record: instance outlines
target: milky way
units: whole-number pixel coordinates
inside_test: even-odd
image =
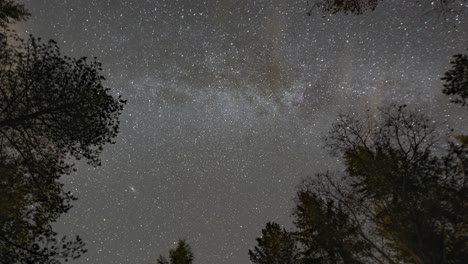
[[[56,40],[66,55],[96,57],[102,62],[107,86],[128,100],[116,145],[107,146],[102,157],[103,165],[95,169],[79,163],[77,173],[63,178],[66,187],[79,198],[72,210],[61,218],[56,227],[63,235],[79,235],[86,241],[89,252],[72,263],[155,263],[158,255],[166,253],[178,238],[186,238],[194,250],[195,263],[249,263],[247,250],[252,247],[266,222],[273,220],[289,228],[295,188],[301,179],[327,169],[334,169],[337,163],[321,147],[321,140],[338,113],[357,114],[366,108],[373,109],[393,102],[406,103],[449,121],[454,126],[464,123],[461,113],[441,92],[440,76],[447,70],[452,55],[465,52],[468,47],[468,25],[466,14],[451,17],[449,22],[439,17],[427,1],[385,1],[373,12],[360,16],[328,15],[316,10],[309,16],[306,0],[166,0],[79,0],[23,0],[33,15],[29,22],[20,25],[20,32]]]

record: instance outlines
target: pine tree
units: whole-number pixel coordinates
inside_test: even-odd
[[[458,54],[453,56],[455,60],[451,61],[452,67],[449,71],[447,71],[442,79],[446,82],[444,85],[443,93],[450,96],[454,96],[457,98],[452,99],[452,102],[463,105],[463,106],[468,105],[466,101],[468,97],[468,56],[465,54]]]
[[[291,233],[288,232],[278,224],[268,222],[262,232],[262,236],[256,239],[258,245],[254,247],[254,249],[249,251],[250,260],[254,263],[261,264],[296,264],[298,260],[298,249]]]
[[[169,255],[170,263],[173,264],[189,264],[193,263],[194,258],[193,253],[190,246],[186,241],[181,239],[177,242],[177,246],[169,251]],[[157,261],[158,264],[169,264],[169,263],[166,258],[161,255],[160,255]]]

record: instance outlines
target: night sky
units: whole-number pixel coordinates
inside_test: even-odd
[[[61,218],[55,227],[62,235],[79,235],[86,241],[89,252],[73,263],[155,263],[159,254],[165,255],[179,238],[186,238],[193,248],[196,263],[217,264],[249,264],[247,250],[252,247],[267,221],[274,221],[291,228],[290,216],[296,187],[303,178],[327,169],[339,169],[339,162],[328,157],[321,140],[339,113],[357,114],[368,108],[372,111],[393,102],[406,103],[456,127],[467,123],[462,118],[463,109],[450,104],[448,97],[442,94],[440,77],[447,70],[452,55],[465,52],[468,47],[468,13],[445,20],[433,11],[429,1],[385,0],[375,11],[361,16],[325,15],[316,9],[307,17],[307,0],[22,0],[33,15],[29,21],[19,26],[19,32],[57,41],[64,55],[96,57],[103,63],[106,86],[111,87],[113,94],[120,94],[129,101],[121,118],[121,130],[116,144],[105,146],[101,167],[93,168],[79,163],[77,173],[63,178],[66,187],[79,198],[72,210]]]

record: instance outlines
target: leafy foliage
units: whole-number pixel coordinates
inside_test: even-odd
[[[24,42],[8,28],[9,23],[24,20],[29,14],[23,6],[13,1],[0,1],[0,194],[0,259],[2,263],[57,263],[78,257],[85,252],[83,241],[78,237],[72,240],[58,237],[51,226],[61,214],[66,213],[71,207],[71,202],[76,199],[69,193],[64,191],[59,179],[62,175],[70,173],[73,169],[72,159],[85,159],[92,165],[96,166],[100,164],[99,156],[105,144],[112,143],[118,132],[119,117],[126,102],[109,94],[110,90],[103,87],[100,64],[96,59],[89,62],[86,58],[74,59],[62,56],[55,42],[44,43],[33,37]]]
[[[368,11],[374,11],[377,7],[383,0],[311,0],[306,2],[311,7],[307,15],[312,15],[314,9],[318,8],[324,12],[334,14],[341,13],[346,15],[350,14],[355,15],[361,15]],[[433,9],[425,14],[436,13],[439,18],[448,19],[452,15],[457,16],[464,12],[465,6],[468,0],[441,0],[437,1],[429,1]],[[402,2],[403,5],[407,3]]]
[[[25,46],[23,51],[18,52],[8,60],[0,61],[0,134],[4,140],[2,151],[14,155],[23,160],[28,167],[33,168],[36,173],[44,174],[59,173],[67,173],[70,166],[63,161],[70,155],[77,159],[86,158],[92,165],[99,165],[99,156],[105,143],[112,143],[113,138],[117,135],[119,122],[118,117],[123,109],[124,101],[120,99],[116,100],[109,94],[109,89],[103,87],[101,81],[105,79],[99,74],[101,64],[95,60],[89,63],[86,58],[76,59],[61,56],[58,48],[53,40],[44,45],[33,37]]]
[[[459,215],[467,201],[465,168],[468,164],[466,146],[452,142],[443,145],[438,143],[442,138],[437,131],[437,126],[423,115],[406,110],[404,106],[381,110],[379,119],[374,123],[368,118],[357,120],[348,116],[341,117],[340,121],[334,126],[328,138],[327,145],[333,152],[345,160],[347,171],[345,177],[350,183],[352,195],[340,194],[340,200],[345,202],[350,213],[359,214],[359,218],[372,222],[376,237],[384,241],[381,251],[387,251],[386,256],[392,256],[393,262],[422,263],[462,263],[468,253],[463,247],[467,242],[456,238],[457,226],[464,223],[465,219]]]
[[[466,101],[468,97],[468,59],[467,55],[458,54],[454,55],[454,59],[451,63],[453,68],[446,72],[442,80],[447,81],[444,85],[443,93],[449,95],[453,95],[457,97],[451,101],[464,106],[468,103]]]
[[[372,114],[368,112],[363,116],[341,115],[333,126],[325,142],[332,155],[344,162],[345,170],[338,173],[320,173],[304,181],[297,192],[296,205],[293,211],[295,230],[290,233],[300,252],[299,263],[460,263],[464,263],[468,256],[468,189],[468,178],[466,171],[468,164],[468,146],[457,141],[451,141],[442,128],[419,112],[411,111],[405,106],[392,106]]]
[[[1,161],[0,168],[0,190],[2,194],[0,198],[0,258],[7,263],[59,263],[57,258],[66,259],[74,259],[86,252],[83,241],[78,236],[73,240],[68,240],[64,237],[59,239],[52,228],[51,223],[57,220],[60,215],[68,211],[71,207],[70,202],[75,199],[68,193],[62,192],[62,184],[50,178],[47,183],[38,181],[13,162]]]
[[[258,246],[255,246],[253,250],[249,250],[250,259],[253,263],[262,264],[296,264],[299,258],[299,252],[296,243],[292,236],[292,234],[281,228],[279,224],[268,222],[262,232],[262,236],[256,239]]]
[[[295,234],[303,249],[303,259],[305,263],[367,263],[360,259],[364,259],[369,246],[359,238],[359,228],[350,220],[350,216],[338,205],[332,199],[324,200],[312,191],[307,189],[302,189],[297,194],[296,206],[293,212],[295,226],[299,230]]]
[[[374,10],[378,4],[382,0],[316,0],[313,4],[314,7],[317,7],[326,12],[333,14],[339,13],[359,15],[363,13],[368,10]],[[311,11],[309,11],[308,15],[311,15]]]
[[[17,22],[26,20],[30,15],[30,14],[22,4],[20,4],[13,0],[0,0],[0,28],[4,28],[6,27],[13,22]]]

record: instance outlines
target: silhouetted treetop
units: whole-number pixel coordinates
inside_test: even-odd
[[[99,156],[105,143],[112,143],[118,132],[119,122],[118,118],[123,108],[125,101],[119,98],[115,99],[102,84],[104,77],[100,74],[101,64],[96,59],[89,61],[85,58],[75,59],[61,56],[59,49],[53,40],[43,44],[32,36],[22,49],[7,57],[1,57],[0,66],[0,135],[3,140],[2,151],[13,153],[30,165],[34,165],[36,171],[49,172],[53,170],[60,173],[65,173],[68,166],[63,160],[70,155],[78,159],[85,158],[93,165],[99,165]]]
[[[348,263],[352,264],[365,263],[369,258],[371,245],[364,239],[360,237],[362,232],[357,224],[353,221],[341,202],[320,195],[315,188],[303,184],[302,188],[298,192],[296,198],[296,206],[293,211],[294,223],[297,229],[294,233],[299,242],[303,245],[303,259],[308,263]],[[322,177],[329,177],[328,173]]]
[[[325,12],[333,14],[339,13],[360,15],[361,14],[368,10],[374,10],[378,4],[382,0],[316,0],[308,2],[312,4],[312,8],[308,14],[310,15],[313,8],[317,7]]]
[[[458,54],[454,56],[454,60],[450,62],[453,67],[448,71],[447,71],[442,79],[446,82],[444,85],[443,93],[448,95],[452,95],[457,98],[452,99],[452,102],[465,106],[467,103],[466,101],[468,97],[468,56],[465,54]]]
[[[194,257],[192,250],[190,246],[186,241],[181,239],[177,243],[177,244],[175,248],[170,250],[169,253],[170,264],[189,264],[193,263]],[[169,261],[165,258],[161,254],[157,260],[157,264],[169,264]]]
[[[416,263],[439,263],[444,260],[450,263],[461,263],[468,255],[466,238],[460,239],[458,234],[462,231],[457,227],[466,225],[467,219],[458,213],[466,210],[467,196],[467,177],[465,171],[468,164],[468,150],[465,145],[452,142],[439,130],[438,125],[419,112],[409,110],[405,107],[394,106],[379,111],[378,115],[355,118],[351,116],[342,116],[332,129],[328,138],[327,144],[334,152],[344,159],[346,172],[342,179],[350,189],[350,195],[342,191],[340,185],[329,181],[334,188],[335,197],[346,204],[347,212],[358,215],[362,219],[368,219],[375,224],[375,232],[385,243],[381,250],[393,258],[393,262]]]
[[[343,161],[344,169],[335,173],[329,172],[319,173],[305,180],[298,190],[293,213],[295,230],[290,231],[300,253],[299,263],[319,263],[323,264],[350,263],[383,263],[387,264],[406,263],[436,264],[443,263],[465,263],[468,258],[468,178],[466,171],[468,164],[468,146],[452,140],[438,124],[419,111],[410,110],[405,106],[391,106],[374,112],[367,111],[362,115],[341,115],[332,127],[326,139],[326,145],[336,157]],[[276,237],[271,244],[278,244],[280,240]],[[258,250],[258,255],[263,258],[262,251]],[[277,260],[278,256],[271,254]],[[273,236],[264,236],[269,239]]]
[[[257,243],[253,250],[249,250],[250,259],[253,263],[262,264],[294,264],[298,263],[299,257],[299,251],[292,234],[288,232],[278,224],[269,222],[262,231],[262,236],[256,239]]]
[[[28,18],[30,14],[24,6],[23,4],[16,3],[18,2],[14,0],[0,0],[0,28],[4,28],[8,25],[13,22],[17,22],[26,20]]]
[[[190,245],[184,240],[179,240],[175,249],[171,249],[169,253],[169,257],[171,261],[171,264],[190,264],[192,263],[194,258]]]
[[[91,164],[96,166],[100,164],[99,156],[105,144],[112,143],[118,132],[119,120],[125,101],[119,97],[115,97],[102,85],[101,65],[97,60],[75,59],[61,55],[55,41],[44,43],[33,37],[25,42],[9,28],[11,23],[24,20],[30,15],[23,5],[9,0],[0,0],[0,194],[0,263],[53,264],[77,258],[85,252],[84,243],[78,236],[71,240],[58,237],[51,224],[71,208],[71,202],[76,199],[70,192],[64,191],[63,185],[59,180],[62,175],[70,173],[73,167],[72,158],[79,159],[84,158]]]
[[[311,0],[307,1],[309,8],[308,15],[312,15],[312,11],[317,8],[326,13],[337,14],[337,13],[357,15],[361,15],[368,11],[374,11],[380,3],[387,0]],[[432,8],[431,10],[426,12],[426,14],[433,12],[437,13],[439,17],[447,18],[449,13],[457,15],[464,11],[467,0],[446,0],[432,1],[428,0],[425,2],[429,3]],[[404,0],[395,4],[407,5]]]

